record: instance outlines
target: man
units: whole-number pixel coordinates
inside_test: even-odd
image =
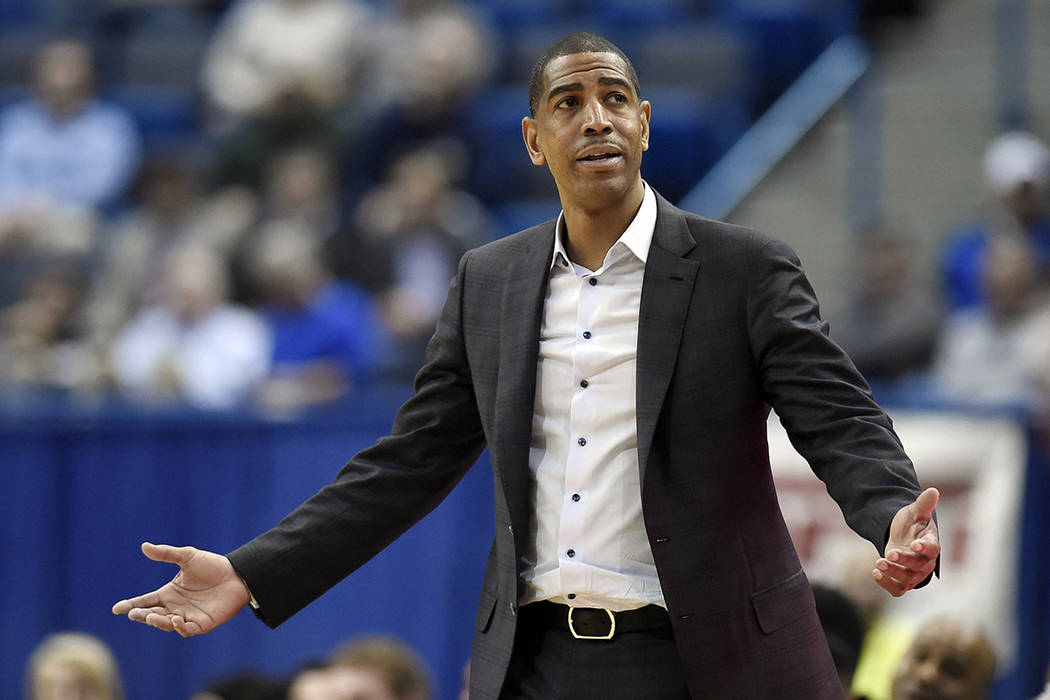
[[[113,612],[184,636],[208,632],[250,602],[267,624],[277,625],[359,566],[437,504],[488,444],[496,481],[496,530],[479,605],[470,675],[472,698],[839,698],[842,693],[805,578],[777,505],[766,448],[767,403],[773,406],[855,529],[886,552],[872,573],[877,582],[896,596],[923,582],[935,568],[939,547],[932,515],[938,492],[920,490],[900,443],[845,355],[827,339],[813,294],[789,249],[754,232],[688,215],[659,198],[640,178],[640,162],[648,144],[650,112],[630,63],[617,47],[595,35],[574,34],[554,44],[537,63],[530,86],[530,116],[522,119],[524,142],[534,164],[548,166],[559,189],[563,216],[470,252],[462,259],[412,398],[401,408],[390,435],[354,457],[336,479],[274,529],[228,555],[144,544],[147,557],[181,565],[175,580],[153,593],[117,603]]]
[[[893,681],[892,700],[923,700],[927,698],[942,700],[983,700],[988,697],[996,665],[995,655],[990,643],[981,630],[975,626],[949,617],[938,617],[920,631],[901,660]]]

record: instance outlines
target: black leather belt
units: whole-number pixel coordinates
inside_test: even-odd
[[[574,638],[590,640],[611,640],[615,634],[672,628],[667,610],[656,605],[650,605],[630,611],[616,612],[601,608],[572,607],[547,601],[542,601],[523,606],[520,610],[523,616],[529,616],[534,620],[549,627],[568,631]]]

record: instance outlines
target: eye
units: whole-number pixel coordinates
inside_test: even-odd
[[[610,97],[614,102],[621,103],[626,103],[628,100],[626,95],[619,92],[611,93]]]
[[[556,108],[569,108],[577,106],[579,102],[578,98],[574,96],[566,97],[557,103]]]

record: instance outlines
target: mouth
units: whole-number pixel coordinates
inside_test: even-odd
[[[578,163],[587,166],[595,166],[600,167],[619,163],[623,157],[619,150],[609,147],[593,147],[586,150],[577,160]]]

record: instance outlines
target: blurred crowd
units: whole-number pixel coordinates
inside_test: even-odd
[[[322,659],[305,663],[286,678],[258,671],[242,671],[211,681],[188,700],[432,700],[434,693],[429,671],[416,653],[394,637],[363,637],[350,640]],[[26,700],[124,700],[125,696],[119,668],[113,653],[101,639],[82,632],[57,632],[45,638],[30,657],[26,671]]]
[[[199,87],[202,110],[200,140],[146,144],[134,116],[100,92],[91,44],[72,35],[44,41],[31,62],[27,94],[0,109],[0,353],[0,389],[95,396],[114,391],[148,402],[183,402],[209,410],[255,403],[280,411],[337,400],[363,381],[412,377],[462,252],[495,236],[486,206],[466,189],[472,143],[459,113],[490,71],[489,28],[456,2],[399,0],[380,15],[371,4],[354,0],[247,0],[224,8],[204,49]]]
[[[1023,407],[1044,415],[1050,407],[1050,147],[1031,133],[1015,131],[998,135],[987,145],[982,162],[986,196],[973,213],[973,220],[945,236],[936,271],[916,269],[916,236],[903,224],[882,222],[862,235],[856,257],[856,286],[841,316],[832,320],[832,334],[846,349],[864,375],[876,388],[898,388],[929,399],[992,407]]]
[[[996,654],[984,630],[961,616],[939,616],[919,630],[887,635],[868,594],[857,599],[834,587],[814,585],[814,597],[827,640],[847,698],[854,700],[985,700],[990,697],[997,666]],[[323,659],[302,664],[287,678],[260,671],[248,670],[215,679],[193,694],[188,700],[432,700],[436,695],[427,666],[412,649],[394,637],[363,637],[350,640]],[[45,638],[30,657],[26,671],[26,700],[125,700],[119,668],[113,653],[101,639],[81,632],[58,632]],[[463,684],[458,692],[458,700],[469,700],[469,664],[462,669]],[[1033,700],[1050,699],[1050,668],[1045,691]]]
[[[136,24],[158,23],[154,41],[179,13],[213,20],[198,49],[199,139],[146,142],[134,115],[99,88],[97,46],[68,34],[41,43],[28,67],[24,94],[0,108],[0,371],[0,396],[36,393],[94,397],[118,393],[136,400],[220,409],[251,404],[288,412],[341,399],[357,384],[378,379],[408,380],[418,366],[460,254],[509,230],[495,224],[486,192],[493,158],[479,158],[475,97],[493,76],[498,31],[471,6],[454,0],[242,0],[235,2],[112,4],[105,21],[127,35]],[[959,209],[975,221],[946,235],[938,272],[913,269],[915,237],[905,224],[886,220],[861,236],[856,289],[831,330],[875,386],[921,386],[924,393],[950,400],[1045,407],[1050,386],[1050,313],[1046,293],[1050,256],[1050,150],[1034,135],[1011,131],[990,142],[983,164],[987,201]],[[123,55],[126,71],[136,64],[135,55]],[[164,65],[141,69],[154,78]]]

